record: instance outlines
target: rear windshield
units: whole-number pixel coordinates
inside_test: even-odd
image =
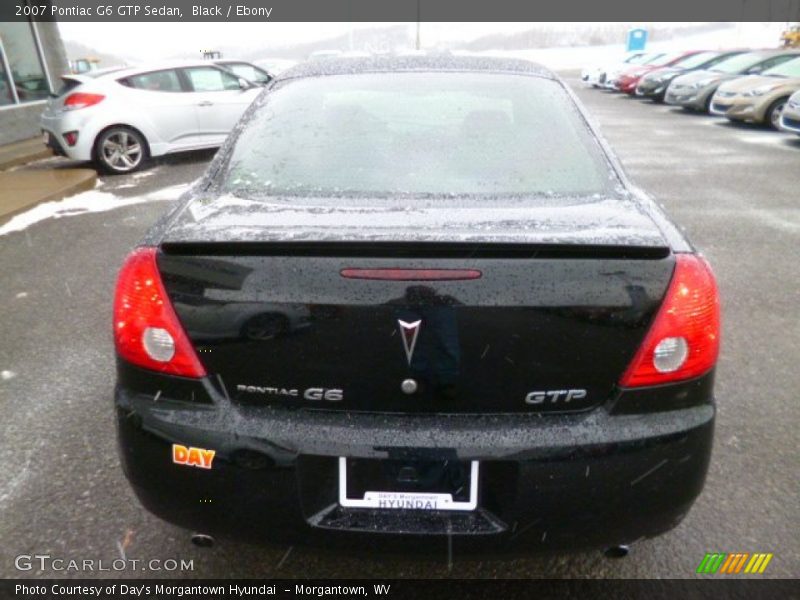
[[[762,74],[766,76],[794,78],[800,78],[800,58],[795,58],[763,72]]]
[[[714,66],[713,71],[731,74],[739,73],[746,70],[768,58],[768,55],[761,53],[745,53],[725,60]]]
[[[236,141],[224,173],[223,189],[234,192],[275,195],[367,195],[379,198],[394,195],[450,196],[457,195],[589,195],[609,190],[615,180],[603,153],[568,94],[556,81],[531,76],[445,72],[339,75],[290,81],[269,94]]]

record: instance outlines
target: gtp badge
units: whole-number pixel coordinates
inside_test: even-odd
[[[411,363],[420,328],[421,320],[409,323],[402,320],[398,320],[401,336],[407,359],[409,366]]]

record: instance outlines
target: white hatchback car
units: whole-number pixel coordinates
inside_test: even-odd
[[[208,62],[185,62],[124,68],[115,68],[78,75],[63,76],[63,87],[49,102],[40,120],[45,143],[57,153],[76,160],[92,161],[108,173],[125,173],[139,169],[149,157],[183,151],[217,147],[221,145],[244,111],[263,89],[223,68]]]

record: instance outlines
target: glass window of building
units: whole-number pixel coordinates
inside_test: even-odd
[[[46,99],[51,91],[36,43],[32,26],[29,22],[0,22],[0,39],[10,73],[5,73],[5,79],[6,85],[13,85],[20,103]]]
[[[14,97],[9,79],[5,69],[5,63],[3,56],[2,48],[0,48],[0,106],[10,105],[14,103]]]

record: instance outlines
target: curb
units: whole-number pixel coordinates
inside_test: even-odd
[[[97,173],[90,169],[59,169],[57,170],[0,172],[0,224],[40,203],[55,201],[94,188],[97,180]]]
[[[1,146],[0,147],[0,171],[2,171],[34,161],[54,156],[52,150],[44,145],[39,137],[30,139]]]

